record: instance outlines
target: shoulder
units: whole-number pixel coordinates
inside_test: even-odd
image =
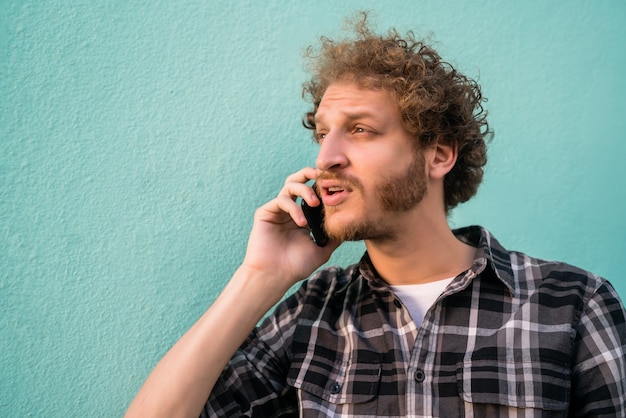
[[[573,293],[584,299],[588,299],[602,288],[610,285],[607,280],[591,272],[566,262],[539,258],[520,251],[506,249],[488,230],[479,226],[471,226],[454,231],[456,236],[463,241],[477,247],[477,261],[482,260],[488,269],[492,271],[515,294],[533,293],[540,289],[546,291]]]
[[[544,284],[550,284],[556,289],[568,289],[572,290],[577,289],[579,293],[589,295],[594,293],[603,286],[608,283],[606,279],[586,270],[571,264],[561,261],[540,259],[518,251],[509,251],[508,254],[512,270],[519,281],[534,282],[536,286]]]

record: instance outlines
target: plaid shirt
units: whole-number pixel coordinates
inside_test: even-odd
[[[329,268],[315,274],[277,308],[250,336],[225,369],[203,411],[201,416],[322,417],[556,417],[581,416],[626,417],[626,324],[624,308],[612,286],[602,278],[565,264],[539,260],[520,253],[507,251],[485,230],[477,226],[454,231],[459,238],[478,248],[473,266],[453,280],[426,314],[422,326],[417,329],[408,312],[375,271],[366,253],[359,264],[345,269]]]

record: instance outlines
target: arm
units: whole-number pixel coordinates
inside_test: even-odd
[[[170,350],[156,366],[129,407],[126,417],[148,416],[153,417],[198,417],[225,365],[259,320],[286,292],[295,283],[305,278],[328,259],[338,244],[333,242],[322,248],[314,244],[304,227],[307,223],[302,211],[295,201],[298,195],[315,207],[319,202],[312,189],[303,183],[317,176],[314,168],[306,168],[289,177],[277,198],[267,203],[255,212],[254,224],[250,235],[246,255],[243,262],[218,298],[207,311]]]
[[[583,312],[579,322],[576,342],[577,350],[573,371],[572,386],[572,412],[577,416],[589,417],[593,416],[620,417],[626,416],[626,312],[617,294],[610,284],[606,282],[594,293]]]

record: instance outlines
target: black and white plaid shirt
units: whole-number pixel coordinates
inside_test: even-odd
[[[346,269],[328,268],[315,274],[252,333],[224,371],[201,416],[320,417],[555,417],[581,416],[626,417],[626,325],[624,308],[612,286],[602,278],[566,264],[539,260],[520,253],[507,251],[485,230],[478,226],[454,231],[459,238],[478,248],[472,268],[454,279],[426,314],[421,327],[416,327],[409,314],[384,281],[378,277],[366,254],[359,264]]]

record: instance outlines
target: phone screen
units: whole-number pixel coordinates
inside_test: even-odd
[[[324,208],[314,183],[313,187],[320,200],[320,204],[318,206],[314,207],[309,206],[303,199],[301,202],[301,206],[308,223],[314,241],[318,246],[322,247],[327,244],[329,239],[323,226],[324,220]]]

